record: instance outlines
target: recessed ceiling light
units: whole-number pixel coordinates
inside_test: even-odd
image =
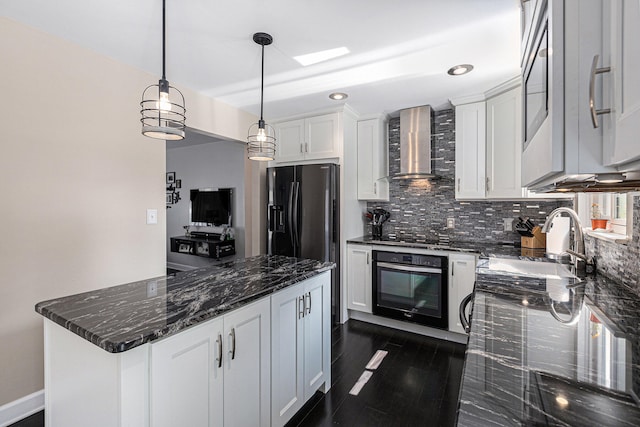
[[[473,70],[473,65],[469,64],[461,64],[450,68],[447,72],[450,75],[456,76],[465,74]]]
[[[325,61],[348,54],[350,51],[345,47],[341,47],[339,48],[331,49],[303,55],[295,56],[294,59],[302,65],[306,66]]]
[[[563,409],[567,407],[569,405],[569,401],[563,396],[558,395],[555,400],[559,407]]]
[[[348,98],[348,94],[339,92],[334,92],[336,93],[331,93],[329,96],[330,99],[335,100],[343,100],[347,98]]]

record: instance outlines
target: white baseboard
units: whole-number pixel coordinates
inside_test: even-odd
[[[186,271],[191,270],[196,268],[198,267],[171,262],[167,262],[166,266],[169,268],[181,271]]]
[[[349,310],[350,319],[353,319],[375,324],[427,336],[463,344],[467,344],[468,339],[467,335],[457,333],[429,327],[407,322],[400,321],[354,310]]]
[[[44,390],[39,391],[23,397],[7,404],[0,406],[0,427],[6,427],[31,415],[39,411],[44,409]]]

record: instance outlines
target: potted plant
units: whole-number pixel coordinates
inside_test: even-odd
[[[603,219],[600,211],[598,203],[592,203],[591,210],[591,224],[593,230],[600,229],[606,229],[608,220],[607,219]]]

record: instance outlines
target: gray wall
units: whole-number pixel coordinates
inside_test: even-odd
[[[504,232],[504,218],[530,217],[535,223],[542,224],[549,213],[558,206],[572,206],[571,202],[558,200],[550,201],[539,201],[535,200],[492,202],[476,201],[468,202],[455,200],[455,116],[453,108],[435,112],[433,139],[434,148],[434,168],[439,178],[427,180],[390,180],[390,199],[389,203],[369,202],[368,209],[379,207],[391,211],[391,218],[383,227],[383,234],[391,237],[421,240],[437,240],[440,234],[446,235],[453,241],[516,241],[521,238],[516,232]],[[399,172],[400,152],[399,117],[389,121],[389,171],[391,176]],[[455,228],[446,230],[446,218],[455,218]]]
[[[245,173],[244,169],[245,155],[245,149],[244,144],[236,142],[222,141],[168,149],[166,157],[167,172],[176,172],[176,178],[181,180],[182,187],[179,191],[182,199],[167,210],[167,262],[183,265],[197,267],[209,265],[215,261],[208,258],[171,252],[169,238],[184,235],[185,231],[182,227],[190,223],[189,208],[190,204],[189,199],[190,189],[207,188],[234,188],[233,225],[235,232],[237,257],[245,257]],[[197,231],[197,227],[191,229]],[[227,260],[232,258],[223,258]]]

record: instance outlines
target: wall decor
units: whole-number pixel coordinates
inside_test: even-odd
[[[181,199],[180,192],[175,190],[181,188],[181,179],[176,179],[176,172],[167,172],[166,175],[166,202],[167,208],[172,207],[169,205],[177,204]]]

